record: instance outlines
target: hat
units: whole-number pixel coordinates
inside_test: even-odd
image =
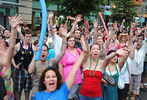
[[[120,33],[118,37],[118,40],[121,41],[121,37],[124,36],[126,36],[127,40],[129,37],[127,33]]]

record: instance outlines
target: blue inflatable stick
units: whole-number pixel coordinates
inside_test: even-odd
[[[39,40],[39,46],[40,50],[36,52],[36,56],[35,60],[40,60],[41,50],[42,52],[42,45],[43,47],[45,37],[47,25],[47,11],[46,7],[45,0],[39,0],[40,2],[42,13],[42,21],[41,32]]]

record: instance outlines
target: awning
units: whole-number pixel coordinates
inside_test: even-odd
[[[20,3],[11,2],[5,1],[0,1],[0,7],[10,8],[14,7],[12,8],[19,7],[24,7],[24,5]]]

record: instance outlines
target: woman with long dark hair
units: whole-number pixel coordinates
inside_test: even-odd
[[[86,43],[88,42],[84,42],[84,37],[82,37],[81,40],[82,46],[82,50],[83,50],[79,57],[73,66],[72,69],[69,74],[65,81],[64,81],[62,85],[62,78],[57,69],[53,68],[48,68],[44,71],[43,72],[40,79],[39,88],[39,92],[36,93],[34,99],[35,100],[68,100],[69,89],[70,91],[72,87],[76,76],[76,74],[78,71],[80,66],[87,54],[87,48]]]

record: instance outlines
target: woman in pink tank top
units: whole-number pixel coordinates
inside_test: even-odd
[[[66,80],[66,79],[68,76],[70,72],[73,67],[74,64],[78,58],[81,52],[81,51],[80,49],[75,47],[75,38],[72,36],[71,36],[67,38],[67,46],[65,55],[64,55],[59,64],[59,70],[64,80]],[[73,99],[78,88],[78,84],[82,83],[81,69],[79,68],[78,72],[77,72],[73,87],[72,88],[69,94],[68,99]]]

